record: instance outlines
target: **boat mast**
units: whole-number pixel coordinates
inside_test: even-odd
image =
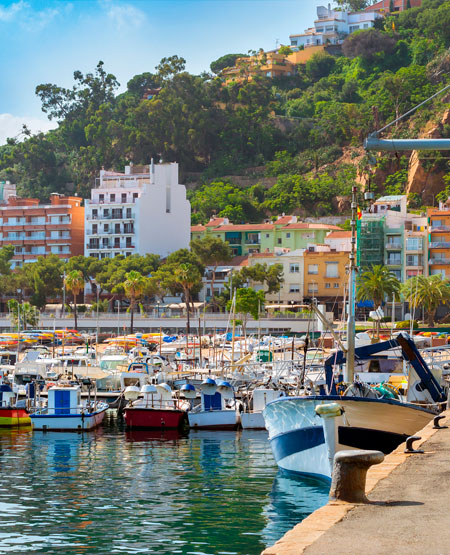
[[[347,383],[352,383],[354,379],[355,338],[355,290],[356,268],[356,228],[357,206],[357,188],[355,184],[352,188],[352,200],[351,207],[352,211],[351,224],[351,250],[349,258],[350,265],[349,286],[349,294],[347,326],[347,350],[344,380]]]

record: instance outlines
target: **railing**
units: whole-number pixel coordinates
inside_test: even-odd
[[[386,249],[389,250],[401,250],[402,248],[402,244],[400,243],[387,243],[386,245]]]
[[[450,226],[445,225],[435,226],[431,223],[430,231],[433,232],[450,231]]]
[[[444,258],[440,258],[436,259],[430,259],[429,261],[429,265],[446,265],[450,264],[450,259]]]
[[[433,249],[434,248],[450,248],[450,242],[430,242],[429,244],[429,248]]]

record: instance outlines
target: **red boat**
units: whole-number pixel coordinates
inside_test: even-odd
[[[161,408],[147,408],[135,406],[125,408],[124,412],[126,424],[128,428],[137,429],[137,428],[144,429],[177,429],[181,428],[186,420],[186,412],[182,410],[174,408],[173,409],[169,408],[165,409]]]
[[[172,399],[172,393],[170,387],[166,384],[153,385],[147,384],[140,389],[132,386],[126,388],[125,393],[125,398],[131,402],[124,410],[124,414],[127,427],[131,429],[180,429],[187,421],[187,416],[186,411],[179,407],[180,399]],[[143,395],[143,399],[137,399],[138,395]]]

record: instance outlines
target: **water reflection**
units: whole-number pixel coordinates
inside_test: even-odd
[[[220,553],[247,555],[258,554],[303,517],[326,500],[326,487],[277,474],[266,432],[219,432],[201,431],[185,434],[174,431],[125,431],[120,421],[113,420],[110,425],[95,433],[50,433],[18,431],[0,431],[0,463],[3,471],[0,475],[0,553],[118,553],[199,554],[206,555]]]

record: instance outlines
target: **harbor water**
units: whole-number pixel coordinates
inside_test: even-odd
[[[328,501],[328,484],[279,474],[272,456],[266,432],[225,432],[193,431],[184,435],[175,432],[125,431],[122,422],[108,414],[104,427],[94,432],[82,434],[0,430],[0,553],[84,554],[103,553],[210,555],[256,555],[313,511]]]

